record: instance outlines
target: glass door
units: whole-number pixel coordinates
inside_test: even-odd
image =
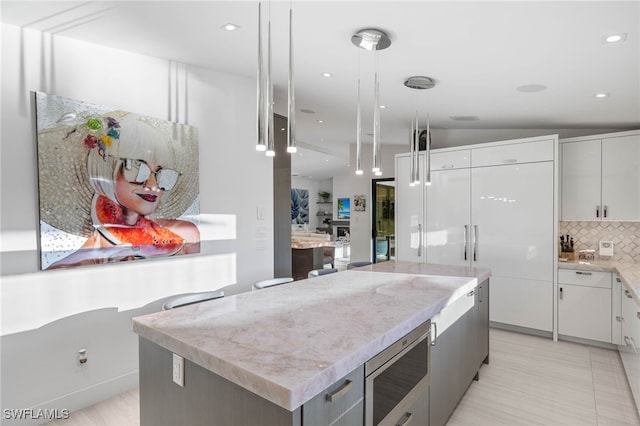
[[[372,215],[373,219],[372,224],[372,243],[373,253],[372,258],[374,263],[395,259],[395,182],[394,178],[372,179],[372,191],[373,197],[372,204],[373,208]]]

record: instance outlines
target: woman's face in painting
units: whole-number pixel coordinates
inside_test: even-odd
[[[142,168],[148,167],[149,171],[148,175],[143,173],[144,181],[140,176],[139,171],[141,164],[134,165],[132,170],[131,164],[123,162],[122,166],[117,174],[115,188],[115,194],[120,205],[124,208],[143,216],[151,214],[156,210],[161,201],[164,191],[158,184],[158,172],[163,169],[161,166],[148,162],[144,162]],[[138,160],[126,160],[130,162]]]

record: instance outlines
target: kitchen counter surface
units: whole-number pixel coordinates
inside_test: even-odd
[[[599,260],[597,261],[590,261],[588,262],[580,261],[558,262],[558,267],[565,269],[573,269],[597,271],[610,272],[617,272],[619,275],[625,288],[629,290],[637,303],[640,304],[640,264],[636,263],[625,263]]]
[[[288,410],[292,411],[359,366],[490,276],[490,270],[389,261],[382,263],[223,298],[134,318],[133,330],[141,336],[243,387]]]

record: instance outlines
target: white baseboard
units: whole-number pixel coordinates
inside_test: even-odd
[[[25,413],[22,419],[7,418],[2,412],[1,421],[2,426],[32,426],[44,424],[56,418],[43,418],[42,412],[54,413],[60,416],[64,415],[65,409],[69,413],[83,409],[127,391],[137,388],[139,385],[139,372],[137,370],[108,380],[67,394],[40,404],[30,408],[30,413]],[[40,418],[28,418],[31,417],[38,417],[37,413],[41,413]]]

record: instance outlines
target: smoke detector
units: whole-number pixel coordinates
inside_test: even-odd
[[[404,85],[409,88],[422,90],[426,89],[430,89],[435,87],[436,83],[434,79],[424,76],[413,76],[408,78],[404,81]]]

